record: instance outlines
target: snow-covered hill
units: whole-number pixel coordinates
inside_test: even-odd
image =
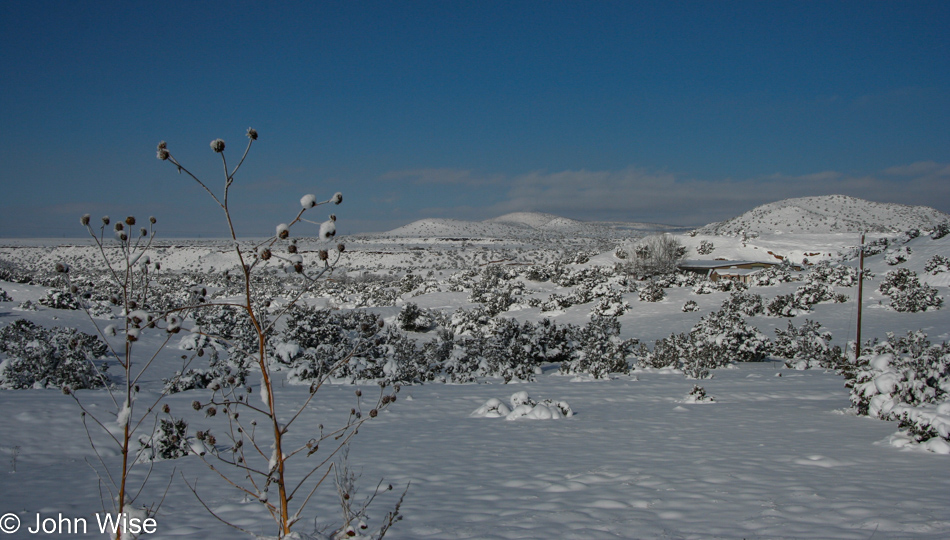
[[[834,233],[867,231],[872,232],[899,232],[914,228],[930,229],[936,224],[950,219],[950,215],[926,206],[912,206],[890,203],[879,203],[842,195],[831,195],[788,199],[760,206],[732,219],[707,225],[696,230],[699,234],[718,235],[737,235],[743,233]]]

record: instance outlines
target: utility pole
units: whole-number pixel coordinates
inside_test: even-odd
[[[858,287],[857,298],[857,329],[855,353],[856,359],[860,357],[861,345],[862,314],[863,296],[864,260],[864,253],[865,233],[862,231],[860,242]]]

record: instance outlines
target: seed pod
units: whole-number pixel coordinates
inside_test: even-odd
[[[90,221],[90,216],[89,214],[85,214],[81,217],[80,221],[82,225],[87,226],[89,225]]]
[[[298,249],[296,244],[292,244],[288,245],[288,253],[292,254],[296,254],[298,251]]]
[[[210,145],[213,151],[217,153],[223,152],[225,148],[225,142],[221,139],[216,139],[211,141]]]
[[[337,244],[337,251],[341,253],[345,251],[345,247],[344,244],[340,243],[341,244]]]
[[[157,221],[155,217],[154,216],[150,216],[149,219],[150,224],[156,224]]]
[[[258,132],[254,129],[249,127],[246,134],[247,137],[252,140],[257,140],[258,138]]]
[[[170,413],[170,407],[168,404],[164,404],[162,409],[165,414]]]
[[[192,403],[192,408],[197,411],[201,409],[201,405],[199,401],[195,400]]]
[[[104,225],[108,225],[110,224],[110,220],[109,216],[104,216],[101,218]]]
[[[125,219],[125,223],[130,226],[131,226],[135,225],[136,221],[135,217],[133,216],[129,216]]]
[[[378,414],[378,413],[377,409],[372,409],[369,414],[371,418],[375,418]]]
[[[321,250],[318,252],[318,256],[319,260],[323,261],[327,261],[328,259],[328,252],[325,250]]]

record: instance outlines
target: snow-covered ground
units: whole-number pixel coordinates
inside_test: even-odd
[[[668,370],[639,370],[605,380],[559,375],[551,364],[533,382],[505,385],[495,378],[476,384],[428,384],[403,387],[396,403],[362,427],[350,451],[350,464],[360,472],[361,495],[369,494],[380,479],[395,486],[370,511],[370,525],[378,525],[405,485],[412,482],[402,508],[404,517],[386,536],[401,539],[626,538],[950,538],[950,460],[948,456],[890,444],[897,425],[853,414],[842,376],[826,370],[787,370],[780,361],[769,361],[715,370],[713,379],[695,381]],[[24,528],[35,525],[36,516],[86,518],[93,538],[96,513],[101,513],[99,466],[73,398],[51,390],[0,390],[0,515],[16,514],[24,527],[10,538],[33,538]],[[149,505],[161,501],[156,533],[143,538],[234,538],[236,532],[207,513],[184,482],[196,482],[203,501],[224,519],[261,535],[275,532],[267,512],[226,484],[194,456],[134,468],[133,481],[150,477],[137,502]],[[416,242],[408,236],[365,236],[348,240],[343,263],[352,274],[430,275],[435,280],[497,259],[521,264],[563,256],[556,246],[528,245],[523,240]],[[865,287],[864,339],[923,329],[934,343],[950,339],[950,307],[917,313],[895,313],[875,287],[886,272],[897,267],[911,268],[946,297],[950,273],[929,275],[922,269],[935,254],[950,255],[950,236],[936,241],[922,235],[906,244],[911,252],[899,267],[885,264],[883,254],[868,258],[868,267],[878,276]],[[750,238],[678,235],[692,259],[766,260],[777,255],[797,261],[833,259],[858,242],[855,234],[773,234]],[[639,302],[636,292],[623,294],[632,308],[619,317],[623,335],[650,345],[671,333],[687,332],[703,316],[719,308],[729,293],[695,294],[691,287],[670,288],[661,302]],[[39,307],[38,311],[19,311],[20,303],[44,298],[47,287],[0,282],[13,301],[0,302],[0,328],[21,317],[45,326],[71,326],[91,333],[93,324],[80,312]],[[87,243],[19,242],[0,245],[0,260],[42,269],[64,260],[76,267],[95,265],[96,253]],[[225,269],[234,263],[226,242],[172,241],[160,244],[153,255],[168,271]],[[355,402],[353,385],[339,384],[322,388],[289,436],[301,444],[325,426],[342,422]],[[481,418],[471,414],[493,397],[505,403],[518,391],[569,404],[574,416],[548,420]],[[791,321],[818,320],[840,346],[853,339],[856,309],[853,303],[821,303]],[[164,398],[174,416],[186,419],[192,428],[224,433],[226,421],[191,409],[192,400],[208,400],[209,390],[191,390]],[[589,320],[591,303],[548,312],[518,303],[503,317],[583,325]],[[141,380],[140,403],[149,402],[181,362],[176,338]],[[339,502],[334,489],[320,489],[298,531],[308,533],[339,520]],[[398,300],[448,312],[470,304],[467,293],[438,291]],[[279,373],[277,387],[288,414],[309,395],[306,387],[288,385]],[[90,411],[108,411],[114,406],[105,391],[80,391],[79,396]],[[790,319],[758,315],[747,320],[772,338]],[[544,297],[570,290],[548,282],[526,282],[525,296]],[[768,298],[795,291],[798,282],[750,289]],[[577,268],[621,262],[611,250],[605,250]],[[715,402],[687,403],[687,395],[698,382]],[[372,308],[392,321],[398,305]],[[158,347],[160,336],[144,335],[141,348]],[[703,257],[694,251],[704,239],[716,247]],[[301,240],[301,251],[310,258],[318,247]],[[697,301],[699,311],[683,313],[687,300]],[[853,299],[857,289],[840,287],[835,289]],[[117,453],[107,450],[101,458],[116,461]],[[95,441],[105,443],[105,435],[93,429]]]

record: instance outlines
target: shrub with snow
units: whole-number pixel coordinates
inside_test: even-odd
[[[924,270],[930,274],[935,275],[950,271],[950,258],[936,253],[925,265]]]
[[[884,256],[884,261],[889,265],[894,266],[906,262],[912,253],[912,250],[906,246],[900,246],[902,247],[888,249]]]
[[[634,339],[620,339],[620,324],[615,317],[593,316],[588,324],[581,329],[577,337],[579,345],[570,359],[562,362],[560,366],[560,372],[566,374],[585,374],[597,378],[605,378],[611,373],[627,373],[630,368],[627,359],[631,356],[638,341]]]
[[[754,316],[764,313],[763,300],[762,295],[744,291],[737,291],[732,293],[722,304],[722,309],[737,312],[749,316]]]
[[[939,309],[943,302],[942,297],[938,295],[937,289],[926,284],[920,283],[916,273],[906,268],[901,268],[887,273],[879,286],[879,292],[891,298],[891,307],[895,310],[901,312],[915,312],[926,311],[930,309]]]
[[[661,300],[665,297],[665,291],[659,284],[654,281],[650,281],[638,289],[638,296],[640,301],[651,302],[657,302]]]
[[[400,311],[397,320],[399,327],[406,331],[415,332],[424,332],[428,330],[432,327],[433,321],[429,314],[414,303],[407,303]]]
[[[931,234],[931,238],[934,240],[940,239],[950,234],[950,221],[945,221],[937,225],[934,230]]]
[[[820,323],[807,319],[798,329],[790,321],[786,330],[776,328],[776,338],[772,345],[772,352],[775,356],[785,359],[785,366],[794,369],[823,368],[837,368],[843,355],[840,347],[831,345],[832,335],[830,331],[822,331]]]
[[[707,394],[704,388],[698,385],[694,385],[683,401],[685,403],[711,403],[715,402],[715,398],[712,396]]]
[[[72,310],[78,310],[82,308],[70,292],[54,289],[48,291],[46,295],[38,300],[39,303],[47,307],[55,309]]]
[[[106,354],[109,348],[98,337],[80,332],[76,329],[60,327],[45,328],[21,318],[0,330],[0,351],[8,357],[0,365],[0,387],[9,389],[54,388],[68,387],[73,390],[104,387],[111,383],[106,373],[107,365],[100,361]]]
[[[692,312],[699,311],[699,306],[697,302],[693,300],[688,300],[682,308],[682,312]]]
[[[176,459],[187,455],[192,452],[187,435],[188,424],[182,419],[169,418],[162,418],[157,430],[150,437],[146,436],[139,437],[139,444],[138,461],[152,461]]]
[[[525,390],[512,394],[509,400],[510,407],[496,398],[491,398],[469,416],[484,418],[496,418],[503,417],[507,420],[539,420],[556,419],[572,417],[574,413],[568,403],[564,401],[550,399],[538,401],[531,398]]]
[[[0,302],[12,302],[13,300],[11,296],[4,290],[0,287]]]
[[[707,255],[713,252],[715,248],[713,242],[706,240],[702,240],[697,248],[697,253],[701,255]]]
[[[848,377],[846,385],[851,388],[851,401],[856,413],[886,420],[897,420],[905,438],[934,452],[950,453],[950,347],[946,342],[933,346],[922,331],[908,332],[906,337],[895,338],[892,333],[882,342],[874,343],[871,352],[860,357]]]

